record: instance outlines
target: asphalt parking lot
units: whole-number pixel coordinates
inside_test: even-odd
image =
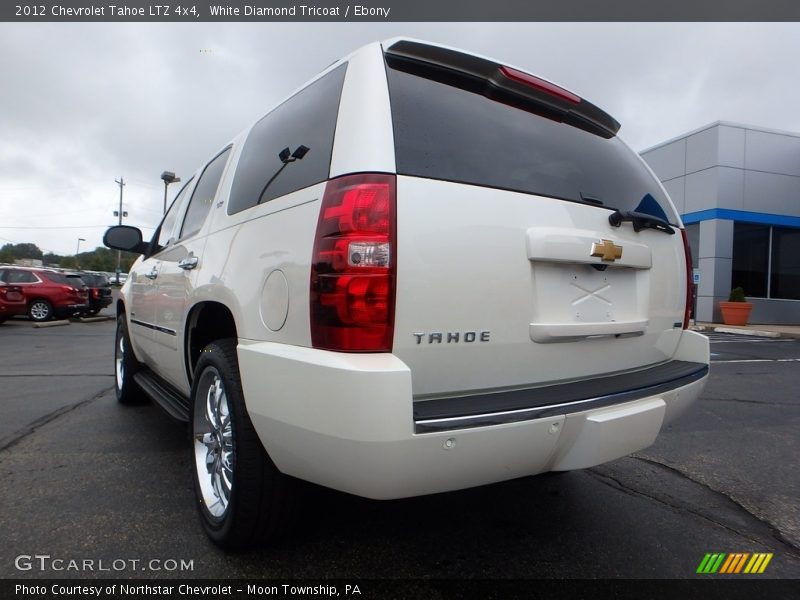
[[[34,330],[26,320],[0,324],[0,456],[2,535],[0,570],[1,578],[91,577],[310,578],[680,578],[693,577],[706,552],[765,552],[775,554],[763,578],[800,578],[800,467],[800,399],[800,340],[771,340],[711,333],[714,365],[706,392],[688,415],[663,432],[654,446],[634,456],[584,471],[532,477],[476,489],[400,501],[374,502],[308,485],[294,536],[271,548],[240,555],[225,555],[206,540],[194,511],[185,428],[166,417],[156,405],[125,407],[116,404],[112,389],[113,320]],[[125,567],[111,572],[55,570],[37,565],[20,570],[17,556],[40,554],[63,559],[126,560]],[[191,568],[161,569],[169,560],[191,562]]]

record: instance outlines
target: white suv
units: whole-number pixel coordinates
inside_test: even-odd
[[[117,302],[116,388],[122,404],[150,397],[174,417],[191,423],[195,487],[204,524],[213,541],[229,549],[253,545],[279,532],[292,501],[293,477],[369,498],[390,499],[454,490],[543,472],[583,469],[652,445],[659,431],[698,397],[708,375],[708,339],[687,329],[691,302],[690,261],[686,235],[673,205],[650,169],[615,135],[620,125],[594,105],[556,85],[489,59],[423,42],[397,39],[367,46],[328,68],[216,154],[181,190],[149,243],[132,227],[111,227],[104,240],[109,247],[141,253]]]

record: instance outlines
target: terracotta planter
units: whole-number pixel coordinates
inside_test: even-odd
[[[724,324],[729,325],[746,325],[753,307],[753,304],[749,302],[727,302],[721,301],[719,304]]]

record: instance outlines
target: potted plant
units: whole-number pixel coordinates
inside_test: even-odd
[[[747,301],[744,291],[742,287],[736,287],[731,291],[727,302],[720,301],[719,304],[724,324],[729,325],[746,325],[753,307],[753,304]]]

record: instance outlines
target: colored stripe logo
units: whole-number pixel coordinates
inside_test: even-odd
[[[707,553],[698,567],[696,573],[701,574],[759,574],[763,573],[773,557],[773,553]]]

